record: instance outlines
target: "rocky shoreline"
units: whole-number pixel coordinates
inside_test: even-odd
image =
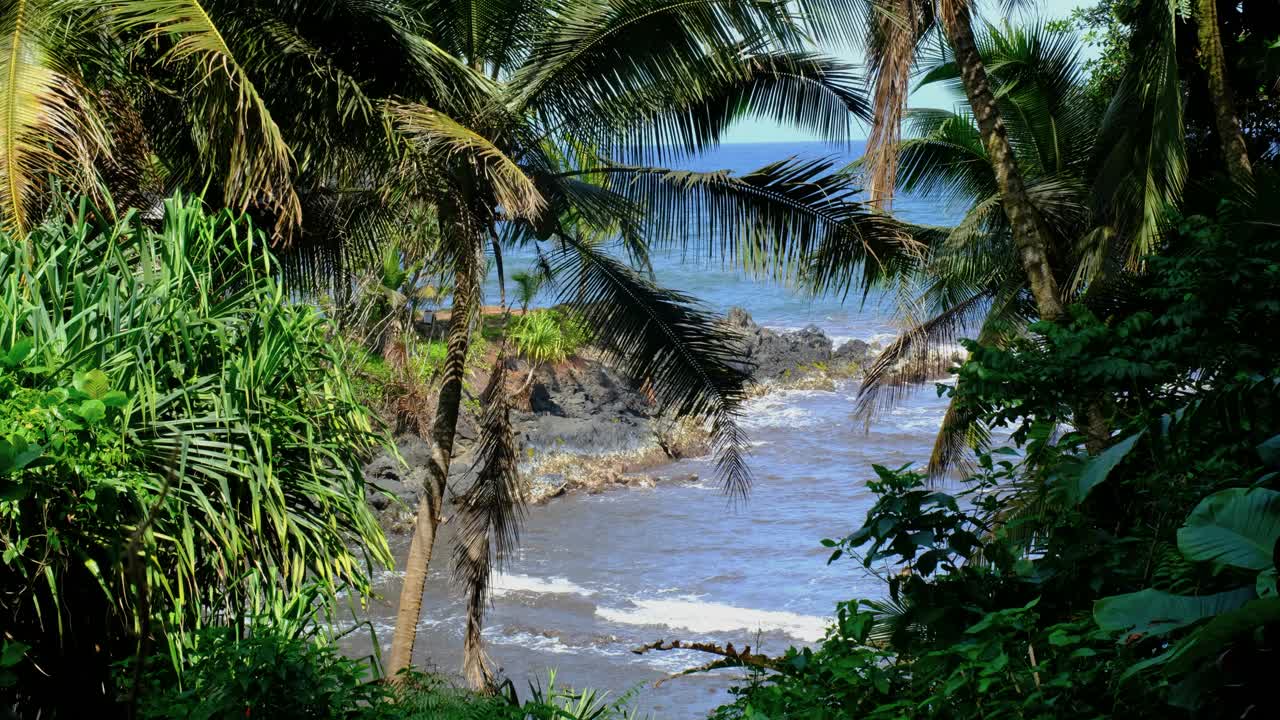
[[[684,457],[704,456],[709,450],[705,431],[696,423],[657,417],[641,389],[599,360],[585,355],[552,367],[537,367],[522,407],[513,409],[512,418],[522,459],[521,474],[526,483],[526,500],[533,505],[573,492],[595,493],[626,486],[651,486],[660,480],[648,472]],[[777,332],[760,326],[741,308],[732,308],[723,321],[741,337],[746,370],[753,373],[758,394],[792,387],[833,388],[838,378],[853,377],[872,356],[872,347],[860,340],[850,340],[839,347],[815,325],[794,332]],[[396,438],[400,459],[383,451],[365,466],[365,474],[369,487],[368,498],[388,532],[407,530],[420,495],[430,450],[428,441],[412,433]],[[465,415],[460,421],[451,478],[461,481],[471,468],[470,453],[476,439],[474,418]]]

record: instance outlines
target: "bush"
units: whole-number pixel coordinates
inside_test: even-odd
[[[560,362],[576,354],[590,342],[590,331],[578,315],[559,309],[533,310],[523,315],[512,318],[508,326],[506,335],[519,355],[536,364]]]
[[[272,720],[299,720],[317,718],[344,720],[403,717],[391,714],[390,702],[395,696],[389,685],[371,682],[371,668],[368,663],[343,657],[330,643],[302,634],[282,632],[268,625],[258,624],[244,637],[237,637],[231,628],[212,628],[199,633],[180,675],[166,657],[154,658],[143,678],[137,717],[149,720],[242,720],[246,718],[268,718]]]
[[[236,637],[229,627],[202,631],[180,672],[164,657],[151,658],[143,675],[138,716],[147,720],[239,720],[250,717],[290,720],[309,718],[352,720],[632,720],[636,715],[628,710],[629,694],[613,702],[592,691],[574,691],[557,686],[554,673],[545,688],[534,687],[529,698],[521,703],[512,684],[506,684],[498,694],[481,694],[455,686],[437,675],[406,671],[392,683],[374,681],[371,663],[343,657],[331,642],[305,630],[308,625],[274,622],[255,622],[246,637]]]
[[[972,343],[953,392],[956,414],[1008,432],[1017,449],[982,453],[963,493],[947,494],[907,468],[879,469],[871,487],[879,497],[859,530],[828,543],[833,558],[859,557],[865,566],[886,565],[886,600],[843,603],[836,623],[819,649],[794,650],[717,712],[719,718],[838,718],[1273,717],[1280,711],[1272,685],[1280,638],[1280,362],[1280,233],[1241,208],[1227,206],[1218,218],[1190,217],[1179,222],[1164,256],[1151,259],[1149,274],[1096,293],[1090,306],[1076,306],[1062,322],[1034,324],[1033,335],[1004,348]],[[1092,405],[1113,429],[1106,447],[1088,453],[1083,435],[1071,429],[1077,412]]]
[[[110,664],[154,643],[179,665],[197,629],[210,625],[240,626],[248,618],[297,596],[305,584],[318,582],[331,598],[340,586],[369,592],[368,567],[391,561],[385,540],[365,501],[360,454],[379,441],[367,410],[356,401],[328,322],[311,307],[292,303],[280,286],[265,237],[241,216],[205,213],[197,200],[169,199],[158,231],[133,214],[111,224],[82,204],[68,211],[69,221],[37,227],[22,243],[0,238],[0,426],[6,436],[0,446],[0,614],[5,615],[6,658],[22,650],[23,659],[5,669],[17,679],[6,697],[35,714],[69,701],[81,708],[91,698],[110,699]]]

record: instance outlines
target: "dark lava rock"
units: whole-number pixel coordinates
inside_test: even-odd
[[[868,343],[858,339],[854,339],[845,342],[833,352],[831,362],[835,365],[865,365],[871,358],[871,349]]]
[[[747,360],[743,369],[751,372],[757,381],[779,378],[801,367],[830,362],[833,356],[832,341],[818,327],[811,325],[799,331],[780,333],[759,326],[743,308],[731,308],[723,322],[742,337],[741,348]]]
[[[538,368],[530,393],[530,412],[513,412],[512,421],[517,430],[522,447],[538,450],[569,450],[599,454],[630,449],[651,439],[648,421],[653,409],[634,385],[614,370],[594,360],[581,359],[561,366]]]
[[[423,474],[430,457],[430,442],[410,433],[397,438],[397,448],[405,463],[386,451],[379,452],[363,469],[367,485],[367,501],[378,511],[386,510],[392,503],[390,496],[397,498],[410,508],[415,507],[423,488]]]

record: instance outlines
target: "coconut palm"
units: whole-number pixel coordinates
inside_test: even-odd
[[[852,24],[864,30],[869,60],[875,75],[875,122],[869,137],[867,174],[874,201],[883,205],[889,201],[898,160],[894,152],[908,92],[908,79],[918,51],[929,36],[944,39],[952,53],[966,97],[992,164],[1001,196],[1000,206],[1008,219],[1023,271],[1027,275],[1040,317],[1053,320],[1063,312],[1058,280],[1051,265],[1049,229],[1031,199],[1008,136],[1008,131],[977,43],[974,30],[972,0],[864,0],[847,4],[858,19]]]
[[[424,205],[385,195],[381,181],[396,166],[396,147],[381,108],[392,96],[432,100],[438,93],[465,92],[442,81],[440,67],[453,61],[421,37],[422,16],[414,3],[355,0],[108,0],[91,4],[76,0],[24,0],[0,3],[1,134],[7,139],[0,152],[0,223],[20,237],[37,221],[50,196],[50,178],[67,188],[151,213],[174,186],[201,193],[207,203],[250,212],[261,227],[270,228],[286,276],[293,285],[348,292],[347,271],[352,264],[377,265],[380,238],[415,227]]]
[[[868,111],[851,68],[807,51],[789,8],[766,0],[634,1],[624,2],[496,3],[477,10],[469,3],[433,2],[430,42],[455,56],[450,85],[474,90],[430,102],[391,102],[386,110],[406,146],[394,185],[399,193],[433,197],[455,287],[446,361],[432,432],[433,452],[425,501],[419,507],[389,664],[392,673],[410,664],[426,577],[447,486],[464,376],[464,361],[475,321],[487,251],[500,267],[503,247],[532,247],[563,301],[582,317],[594,339],[623,371],[653,387],[658,412],[706,418],[726,486],[742,491],[748,482],[742,434],[734,419],[745,376],[734,368],[733,339],[687,297],[656,287],[643,270],[648,251],[687,243],[691,226],[706,228],[714,253],[785,276],[800,273],[812,255],[825,253],[886,264],[912,247],[888,218],[855,202],[853,178],[836,175],[830,162],[784,160],[745,174],[679,171],[653,165],[711,148],[737,119],[753,115],[791,123],[833,140],[848,138],[850,120]],[[503,508],[519,498],[508,453],[500,383],[485,392],[489,405],[471,488],[461,493],[464,532],[455,567],[470,587],[466,672],[476,685],[486,682],[479,629],[491,564],[510,549],[517,528]],[[635,269],[599,243],[603,237],[641,265]]]
[[[1237,186],[1246,188],[1252,185],[1252,169],[1236,112],[1234,100],[1226,75],[1226,69],[1218,18],[1217,0],[1197,0],[1196,7],[1197,32],[1201,54],[1206,67],[1207,83],[1214,111],[1215,125],[1224,162],[1228,175]]]
[[[868,370],[859,393],[858,410],[864,417],[946,372],[952,361],[945,348],[963,333],[975,333],[980,342],[1001,343],[1019,336],[1033,318],[1042,317],[1019,258],[1011,222],[1000,210],[1003,196],[989,149],[969,108],[953,111],[926,109],[907,112],[909,138],[893,149],[898,158],[897,189],[968,206],[963,219],[952,228],[936,229],[919,266],[905,273],[914,279],[900,284],[899,310],[908,328],[886,348]],[[1023,169],[1028,195],[1052,232],[1050,249],[1069,297],[1081,295],[1092,275],[1091,257],[1082,241],[1092,229],[1089,194],[1097,156],[1095,141],[1101,119],[1085,101],[1075,36],[1038,27],[990,29],[979,38],[978,45],[1019,167]],[[967,441],[982,440],[981,429],[950,409],[944,420],[930,465],[935,474],[942,474],[958,458]],[[921,84],[945,83],[962,93],[961,70],[950,54],[942,53],[927,66]]]

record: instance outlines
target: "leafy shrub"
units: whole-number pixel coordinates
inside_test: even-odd
[[[437,675],[406,671],[392,683],[371,680],[373,668],[366,661],[344,658],[333,644],[301,626],[291,628],[289,623],[255,622],[245,637],[238,637],[228,628],[202,630],[180,673],[163,657],[151,658],[143,677],[138,716],[148,720],[239,720],[250,717],[290,720],[308,718],[330,718],[334,720],[572,720],[629,720],[637,716],[628,710],[630,694],[610,702],[603,694],[558,687],[553,673],[546,687],[535,686],[522,703],[510,682],[498,694],[481,694],[456,686]]]
[[[343,657],[332,644],[306,634],[281,632],[268,625],[258,624],[245,637],[237,637],[231,628],[211,628],[200,632],[179,675],[166,657],[155,658],[144,676],[137,716],[148,720],[241,720],[245,718],[269,718],[273,720],[301,720],[305,718],[327,718],[345,720],[399,717],[391,714],[390,702],[395,695],[389,685],[370,682],[370,664]]]
[[[1098,292],[1090,306],[1075,306],[1064,322],[1033,324],[1034,335],[1004,348],[974,343],[953,392],[958,412],[1008,432],[1017,449],[980,454],[963,492],[950,495],[908,468],[876,468],[876,502],[860,528],[843,539],[827,541],[833,559],[859,556],[866,567],[885,566],[886,599],[841,604],[837,622],[819,648],[791,650],[769,674],[757,674],[717,718],[831,718],[1272,717],[1280,711],[1272,685],[1280,635],[1280,606],[1275,590],[1280,559],[1280,232],[1238,208],[1226,205],[1219,217],[1180,220],[1164,256],[1150,260],[1150,274]],[[1107,446],[1088,453],[1084,435],[1071,429],[1077,411],[1097,407],[1113,430]]]
[[[519,355],[536,364],[559,362],[576,354],[590,342],[590,331],[579,315],[558,309],[533,310],[511,319],[507,331],[507,337]]]
[[[207,214],[196,200],[167,200],[160,229],[154,231],[133,214],[113,225],[82,204],[69,212],[71,220],[36,228],[21,244],[0,238],[0,423],[6,435],[0,449],[0,609],[10,647],[25,646],[24,660],[5,669],[18,677],[11,697],[32,712],[67,701],[81,705],[110,686],[109,665],[155,642],[179,665],[196,629],[212,624],[233,626],[298,594],[305,583],[319,582],[330,596],[342,585],[369,592],[368,566],[391,560],[384,538],[365,501],[359,454],[379,440],[366,409],[356,401],[328,322],[310,307],[292,303],[274,278],[276,269],[263,235],[231,212]]]

